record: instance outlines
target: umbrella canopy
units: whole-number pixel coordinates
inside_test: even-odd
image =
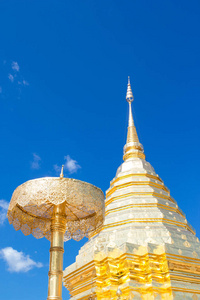
[[[26,235],[33,234],[34,237],[39,238],[46,237],[49,241],[51,237],[50,227],[54,206],[65,202],[65,216],[67,221],[66,230],[64,237],[65,242],[70,239],[79,240],[86,236],[103,225],[105,208],[104,207],[104,194],[100,189],[91,184],[82,181],[69,178],[49,177],[46,177],[28,181],[17,187],[12,196],[7,215],[10,224],[13,224],[15,230],[20,230]]]

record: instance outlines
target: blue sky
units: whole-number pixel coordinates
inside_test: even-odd
[[[115,174],[117,168],[122,162],[122,150],[125,143],[128,114],[128,108],[125,99],[127,77],[130,76],[134,96],[133,111],[138,134],[148,160],[165,183],[195,229],[200,237],[200,202],[199,173],[200,121],[199,116],[200,100],[200,4],[198,0],[186,1],[170,0],[166,1],[124,0],[103,0],[99,1],[89,0],[58,1],[46,0],[2,0],[0,4],[0,115],[1,160],[0,219],[1,240],[0,245],[0,287],[2,300],[26,300],[45,299],[47,295],[47,279],[49,256],[49,243],[45,238],[38,240],[31,236],[26,237],[9,225],[5,215],[7,205],[15,188],[27,180],[45,176],[57,176],[60,165],[65,164],[65,175],[95,184],[105,192]],[[79,242],[71,241],[65,243],[64,268],[74,261],[78,250],[86,239]],[[63,299],[69,299],[67,291],[63,289]]]

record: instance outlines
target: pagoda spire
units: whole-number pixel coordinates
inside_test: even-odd
[[[145,155],[144,153],[142,144],[140,144],[133,118],[132,109],[132,103],[134,99],[131,87],[130,81],[130,77],[128,77],[128,83],[127,88],[126,99],[129,105],[129,113],[128,128],[126,145],[124,147],[124,154],[123,158],[125,162],[128,159],[137,157],[140,158],[145,159]]]

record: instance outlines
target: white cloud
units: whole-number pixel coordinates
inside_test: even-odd
[[[15,71],[19,72],[19,64],[17,62],[13,61],[11,65],[12,69]]]
[[[7,65],[6,65],[6,61],[3,62],[3,64],[7,66],[5,68],[8,70],[8,74],[6,70],[7,75],[4,76],[8,76],[9,81],[14,84],[13,85],[12,87],[14,91],[17,91],[18,95],[17,99],[18,98],[19,100],[23,89],[24,88],[29,86],[29,82],[24,78],[23,74],[21,74],[21,69],[17,61],[12,61],[7,63]],[[2,92],[2,86],[0,86],[0,94],[2,94],[1,96],[5,97],[6,95],[6,90],[3,89],[3,94]]]
[[[29,83],[25,80],[21,80],[23,81],[18,81],[19,86],[20,85],[29,86]]]
[[[9,204],[8,202],[2,199],[1,201],[0,199],[0,225],[2,225],[5,221],[7,217],[7,212]]]
[[[2,210],[0,212],[0,225],[3,225],[7,217],[7,212],[8,211]]]
[[[66,161],[64,165],[64,169],[65,169],[70,172],[69,173],[73,174],[71,173],[76,173],[78,170],[79,169],[81,168],[79,164],[78,164],[76,160],[74,160],[68,155],[63,158],[66,160]]]
[[[9,74],[8,77],[11,82],[15,81],[14,80],[14,76],[11,74]]]
[[[2,199],[0,201],[0,207],[6,210],[8,209],[9,205],[10,204],[6,201]]]
[[[40,167],[40,163],[41,159],[40,156],[35,153],[33,153],[33,161],[31,163],[31,168],[34,169],[39,169]]]
[[[65,163],[64,164],[64,170],[68,171],[70,174],[75,173],[81,168],[81,167],[76,160],[74,160],[68,155],[66,156],[64,156]],[[61,166],[60,166],[56,164],[52,167],[54,167],[54,170],[58,173],[62,172],[61,171]]]
[[[53,167],[57,174],[58,173],[61,171],[61,167],[56,164],[53,166]]]
[[[6,263],[8,267],[8,271],[11,272],[18,272],[16,273],[23,272],[27,272],[35,267],[39,268],[43,267],[43,264],[39,262],[36,262],[30,258],[30,256],[23,253],[24,252],[19,252],[11,247],[7,247],[0,250],[0,258],[4,260]]]
[[[24,86],[28,86],[30,84],[25,80],[22,81],[22,82]]]

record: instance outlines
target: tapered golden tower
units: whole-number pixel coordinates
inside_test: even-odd
[[[127,141],[124,147],[124,161],[117,171],[116,175],[110,184],[110,188],[107,190],[105,202],[106,206],[106,215],[103,229],[90,236],[89,240],[80,250],[75,263],[65,269],[64,274],[64,284],[71,294],[71,300],[100,299],[106,300],[110,299],[159,300],[186,299],[196,300],[200,299],[200,246],[199,241],[192,226],[188,223],[184,214],[178,206],[175,200],[171,197],[170,192],[156,173],[150,163],[146,161],[143,146],[140,144],[133,119],[131,105],[134,100],[129,79],[126,98],[129,106],[129,119]]]

